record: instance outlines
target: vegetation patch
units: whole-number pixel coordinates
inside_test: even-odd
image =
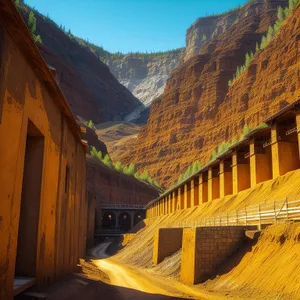
[[[267,47],[269,43],[270,43],[280,30],[281,24],[287,17],[289,17],[294,8],[296,7],[299,1],[300,0],[289,0],[289,6],[285,8],[283,8],[280,6],[278,7],[277,20],[273,26],[269,26],[268,30],[266,35],[263,36],[261,42],[256,44],[255,54],[251,50],[248,54],[247,52],[244,65],[238,66],[235,74],[232,80],[229,80],[228,85],[231,86],[237,78],[247,70],[255,55],[257,53]]]
[[[150,184],[160,189],[161,189],[161,187],[158,181],[150,177],[147,171],[145,171],[141,173],[139,172],[134,164],[131,164],[127,166],[125,166],[120,162],[113,163],[109,155],[107,153],[103,158],[102,153],[102,152],[97,150],[93,145],[90,154],[91,156],[96,158],[104,164],[112,169],[113,169],[121,173],[132,176],[140,180]]]

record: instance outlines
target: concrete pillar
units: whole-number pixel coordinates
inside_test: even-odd
[[[215,169],[211,167],[208,172],[208,201],[211,201],[220,197],[220,188],[219,177],[219,173],[218,169]]]
[[[203,186],[202,188],[203,180],[203,176],[202,172],[199,176],[198,194],[198,201],[199,205],[203,203]]]
[[[195,181],[196,180],[192,179],[190,185],[190,206],[191,208],[195,207],[195,193],[194,195],[195,191]]]
[[[172,212],[175,212],[176,210],[176,193],[177,192],[173,191],[172,196]]]
[[[297,111],[296,120],[297,131],[298,143],[298,149],[299,159],[300,157],[300,111]]]
[[[199,205],[199,177],[197,177],[193,179],[193,194],[194,204],[193,202],[194,207]]]
[[[184,209],[184,193],[183,188],[181,185],[178,189],[178,200],[180,208],[180,210]]]
[[[184,186],[184,209],[190,208],[191,206],[191,198],[190,183],[185,183]]]
[[[172,205],[171,204],[172,200],[172,196],[173,195],[169,194],[168,199],[168,214],[172,213]]]
[[[272,155],[273,169],[272,171],[273,175],[273,179],[274,179],[280,176],[279,163],[279,151],[278,146],[277,131],[277,127],[275,122],[271,127],[271,143]]]

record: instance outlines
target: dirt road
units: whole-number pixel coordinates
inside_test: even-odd
[[[157,276],[154,276],[142,270],[138,270],[128,266],[123,265],[108,258],[105,252],[110,243],[106,243],[100,245],[94,249],[92,253],[94,257],[101,258],[93,260],[93,263],[103,272],[108,276],[111,284],[117,287],[123,287],[121,288],[131,289],[150,294],[154,294],[158,297],[167,296],[174,298],[184,299],[188,298],[193,299],[224,299],[224,296],[214,294],[212,295],[206,291],[201,291],[192,287],[187,286],[177,281],[171,279],[161,278]],[[121,293],[124,292],[121,296],[126,297],[126,290],[121,290]],[[152,298],[155,299],[163,299],[161,298]]]

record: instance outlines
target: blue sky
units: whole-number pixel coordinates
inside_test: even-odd
[[[132,51],[148,52],[159,51],[164,51],[185,46],[185,34],[188,27],[199,17],[214,13],[219,13],[243,4],[247,1],[245,0],[49,0],[25,0],[26,3],[34,7],[43,14],[47,15],[59,25],[64,24],[67,30],[69,27],[74,35],[85,38],[94,43],[102,46],[107,50],[111,52],[120,51],[124,53]]]

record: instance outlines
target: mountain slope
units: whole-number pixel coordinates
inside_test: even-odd
[[[120,120],[127,114],[138,107],[142,105],[138,99],[131,94],[124,86],[119,83],[111,73],[106,65],[91,51],[89,47],[79,44],[75,38],[71,38],[65,33],[53,22],[35,11],[36,22],[37,26],[36,33],[42,37],[43,44],[38,44],[41,52],[46,62],[57,70],[57,77],[60,86],[69,103],[74,114],[78,115],[87,120],[92,120],[97,123],[115,120]],[[28,19],[28,15],[31,9],[22,5],[19,9],[26,23]]]
[[[164,94],[152,106],[148,123],[142,130],[137,141],[123,158],[124,163],[133,156],[137,167],[147,169],[151,175],[156,177],[167,185],[171,184],[185,168],[197,159],[204,163],[210,159],[212,150],[225,141],[231,140],[239,136],[245,123],[251,127],[257,126],[267,117],[278,110],[288,102],[293,101],[300,92],[299,67],[299,29],[300,11],[299,6],[295,9],[291,17],[284,22],[278,35],[269,46],[257,54],[246,72],[229,87],[228,82],[233,76],[238,66],[244,63],[246,53],[255,49],[256,42],[260,42],[262,35],[277,18],[277,9],[279,5],[286,6],[289,1],[261,0],[251,2],[239,9],[220,16],[215,32],[221,32],[221,35],[212,34],[211,38],[204,43],[192,58],[188,58],[183,65],[176,70],[168,81]],[[223,31],[222,24],[228,24],[228,18],[232,24]]]

